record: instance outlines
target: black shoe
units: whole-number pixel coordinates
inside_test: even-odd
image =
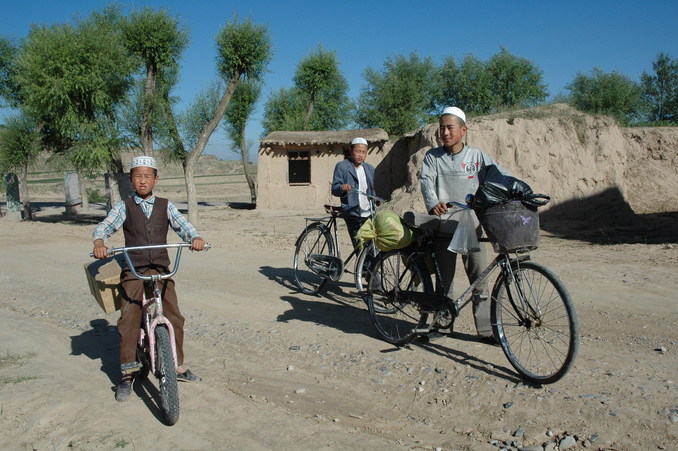
[[[182,373],[177,372],[177,379],[178,381],[191,382],[197,382],[202,380],[202,378],[198,376],[193,373],[188,369]]]
[[[115,396],[116,401],[121,402],[126,402],[129,398],[131,394],[132,390],[133,378],[130,376],[123,376],[123,378],[117,386]]]
[[[495,346],[500,346],[500,342],[499,341],[494,335],[489,335],[491,336],[479,336],[478,339],[481,342],[488,345]]]
[[[429,343],[432,341],[447,337],[448,335],[444,333],[442,333],[437,330],[431,330],[431,331],[425,334],[420,336],[419,339],[422,343]]]

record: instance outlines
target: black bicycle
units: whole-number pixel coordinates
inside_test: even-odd
[[[491,292],[491,320],[494,336],[499,342],[510,363],[525,380],[541,384],[553,383],[562,378],[573,365],[578,351],[579,333],[578,321],[573,303],[565,286],[554,273],[543,265],[530,261],[529,251],[537,247],[533,237],[524,245],[511,244],[507,249],[482,223],[498,255],[458,299],[454,300],[444,295],[445,286],[434,292],[431,271],[439,281],[441,274],[433,246],[433,231],[407,224],[415,229],[417,240],[408,248],[386,252],[378,255],[371,270],[376,276],[369,280],[366,297],[371,319],[379,334],[389,343],[402,346],[417,337],[439,329],[451,330],[455,319],[461,310],[471,302],[475,290],[498,268],[499,273]],[[447,205],[469,208],[461,204],[451,203]],[[530,222],[525,215],[519,221]],[[538,217],[535,231],[538,239]]]
[[[368,256],[376,256],[378,252],[373,240],[366,242],[361,249],[354,248],[346,259],[342,261],[339,243],[337,219],[341,217],[342,211],[341,207],[329,205],[325,205],[325,210],[329,216],[318,218],[305,218],[306,225],[296,242],[293,262],[295,283],[301,292],[312,295],[317,294],[324,286],[328,280],[336,281],[340,280],[344,272],[351,272],[346,269],[352,259],[356,257],[353,272],[356,289],[359,294],[366,292],[369,264]],[[364,194],[371,203],[372,220],[375,214],[375,207],[383,202],[381,198],[356,190],[360,194]]]

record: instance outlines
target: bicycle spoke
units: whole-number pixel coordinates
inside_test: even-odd
[[[578,322],[567,291],[555,275],[542,266],[532,262],[524,262],[513,267],[513,283],[508,283],[506,277],[502,275],[502,281],[497,285],[493,294],[492,321],[495,334],[500,339],[503,350],[510,362],[526,379],[540,383],[551,383],[561,378],[573,364],[578,345]]]
[[[368,306],[372,321],[380,335],[387,341],[394,344],[403,344],[412,340],[416,336],[415,331],[426,319],[426,315],[422,314],[417,304],[408,299],[408,293],[417,292],[432,293],[430,278],[421,269],[420,265],[408,260],[406,255],[398,251],[391,251],[381,255],[375,263],[374,267],[374,274],[368,286]]]
[[[326,228],[318,222],[307,227],[297,241],[294,258],[294,272],[295,282],[300,291],[306,294],[317,294],[324,285],[328,279],[325,275],[316,273],[316,266],[322,266],[322,263],[313,262],[314,256],[334,255],[334,244],[330,235]]]

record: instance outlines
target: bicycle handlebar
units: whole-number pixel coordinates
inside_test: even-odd
[[[446,205],[449,209],[450,208],[453,206],[455,206],[459,207],[463,209],[470,209],[471,207],[467,205],[458,202],[453,201],[446,203]]]
[[[357,188],[353,187],[352,190],[367,197],[369,200],[373,200],[376,202],[383,203],[386,201],[378,196],[374,196],[367,193]]]
[[[109,249],[108,254],[110,256],[120,253],[124,255],[128,267],[136,278],[143,280],[163,280],[174,276],[178,270],[182,249],[191,247],[192,243],[175,243],[171,244],[151,245],[142,246],[122,247]],[[147,276],[143,276],[138,273],[129,255],[129,251],[138,250],[161,249],[169,249],[172,248],[176,248],[176,253],[175,260],[171,271],[167,274],[160,274]],[[207,242],[204,249],[206,251],[212,247]],[[90,257],[94,257],[93,253],[90,253]]]

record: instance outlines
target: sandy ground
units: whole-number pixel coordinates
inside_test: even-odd
[[[571,373],[554,385],[539,387],[523,385],[499,349],[475,341],[470,309],[462,312],[455,337],[396,349],[378,338],[365,309],[353,292],[350,276],[329,285],[318,298],[299,294],[291,283],[293,244],[310,212],[239,210],[220,205],[202,209],[199,229],[215,248],[204,254],[186,253],[176,281],[186,324],[187,366],[205,379],[199,384],[180,384],[181,416],[175,427],[162,425],[154,382],[138,384],[128,403],[116,403],[113,389],[118,377],[116,314],[104,314],[89,293],[83,270],[91,251],[90,234],[102,213],[66,220],[57,208],[39,211],[36,222],[18,222],[0,217],[1,254],[0,265],[0,449],[56,450],[67,449],[392,449],[491,450],[510,445],[530,449],[596,449],[613,450],[678,449],[678,304],[678,247],[674,244],[638,244],[598,245],[546,235],[532,257],[555,271],[568,286],[577,308],[582,334],[579,356]],[[122,246],[121,235],[112,242]]]

